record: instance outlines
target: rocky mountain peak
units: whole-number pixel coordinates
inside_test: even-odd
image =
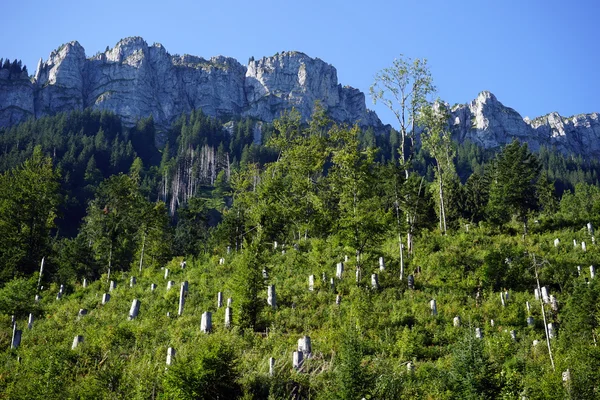
[[[600,156],[600,126],[598,113],[584,114],[568,118],[564,118],[555,112],[534,119],[524,118],[515,110],[504,105],[489,91],[483,91],[470,103],[452,107],[450,124],[453,137],[460,142],[468,140],[488,148],[502,146],[510,142],[515,138],[528,143],[531,149],[538,150],[540,146],[553,147],[566,153],[574,153],[589,156]]]
[[[307,118],[311,113],[315,100],[320,100],[328,108],[337,105],[340,101],[336,69],[319,59],[313,59],[301,52],[283,52],[271,57],[265,57],[248,63],[246,75],[247,102],[257,104],[256,111],[259,115],[264,108],[282,105],[288,103],[299,110],[303,118]]]
[[[36,71],[35,76],[37,83],[42,85],[55,84],[64,78],[71,79],[73,73],[77,74],[77,69],[82,68],[86,58],[84,49],[77,41],[73,41],[60,46],[51,52],[46,62],[39,62]]]
[[[87,59],[82,46],[77,42],[66,43],[51,53],[47,61],[40,61],[28,94],[20,93],[18,104],[33,103],[17,115],[13,112],[15,96],[3,94],[6,101],[0,104],[0,126],[15,123],[31,115],[38,116],[89,107],[111,111],[121,116],[125,124],[131,125],[141,118],[151,115],[159,125],[168,125],[181,114],[200,109],[211,116],[248,116],[269,122],[278,117],[286,110],[296,106],[304,119],[310,118],[315,101],[320,100],[335,121],[382,128],[382,124],[375,114],[366,109],[364,94],[357,90],[339,85],[335,68],[321,60],[299,52],[284,52],[255,61],[251,60],[246,68],[233,58],[218,56],[208,59],[191,55],[171,56],[161,44],[149,46],[142,37],[130,37],[121,40],[112,48]],[[6,84],[6,91],[12,90]]]
[[[0,73],[0,126],[12,125],[28,118],[91,107],[116,113],[126,125],[132,125],[141,118],[152,116],[157,124],[167,126],[181,114],[200,108],[207,115],[223,117],[246,116],[270,123],[285,111],[295,107],[305,121],[309,119],[316,101],[320,102],[334,120],[382,131],[384,127],[376,114],[366,108],[365,95],[360,90],[339,84],[336,69],[324,61],[296,51],[286,51],[255,60],[251,58],[246,67],[233,58],[218,56],[207,59],[194,55],[171,56],[161,44],[148,45],[142,37],[131,37],[120,40],[113,48],[88,58],[78,41],[69,42],[52,51],[46,61],[40,60],[33,79],[11,80]],[[598,113],[584,114],[566,118],[554,113],[532,119],[523,119],[518,112],[504,105],[490,91],[482,91],[473,101],[452,107],[450,125],[454,138],[459,141],[469,140],[486,147],[501,146],[516,138],[529,144],[534,151],[542,145],[558,147],[561,151],[600,157],[600,123]]]
[[[491,103],[489,104],[498,103],[498,101],[495,95],[489,91],[485,90],[484,90],[479,93],[477,97],[472,103],[475,102],[480,104],[484,104]]]
[[[146,53],[148,47],[146,42],[142,38],[136,37],[127,38],[120,41],[111,49],[105,53],[106,57],[106,61],[110,62],[114,62],[121,63],[133,56],[141,56],[145,51]]]

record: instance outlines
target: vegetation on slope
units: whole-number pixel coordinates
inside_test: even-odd
[[[150,118],[126,129],[114,115],[86,111],[40,119],[0,132],[4,152],[0,157],[0,281],[0,389],[6,398],[449,398],[597,398],[600,355],[597,348],[599,282],[590,273],[600,253],[588,224],[599,225],[600,189],[595,184],[596,164],[543,151],[536,157],[525,145],[515,141],[495,155],[468,144],[454,148],[443,128],[426,130],[425,149],[416,149],[409,162],[399,166],[397,139],[331,123],[318,106],[311,121],[305,125],[293,111],[263,130],[263,146],[253,143],[254,121],[236,121],[225,130],[220,122],[196,112],[175,122],[170,132],[157,133]],[[313,349],[300,368],[293,368],[292,355],[302,337],[310,336]],[[536,276],[556,301],[543,304],[535,298]],[[183,315],[177,316],[181,283],[189,282]],[[213,329],[209,334],[200,330],[204,312],[212,312]],[[12,349],[13,315],[22,334],[20,346]],[[267,287],[274,284],[277,307],[267,304]],[[225,326],[227,298],[232,298],[232,326]],[[127,319],[134,298],[141,303],[138,317]],[[546,341],[546,323],[552,323],[551,358]],[[166,365],[168,347],[176,350],[171,365]],[[345,263],[341,279],[335,276],[339,262]],[[309,276],[314,274],[314,290],[309,290]],[[223,307],[217,305],[217,293],[222,292]],[[45,264],[41,277],[37,271],[42,258]],[[273,374],[269,370],[269,358],[275,358]],[[549,176],[565,182],[560,189]],[[84,341],[71,349],[76,335]],[[154,141],[165,143],[160,153]],[[112,297],[102,304],[105,292]]]

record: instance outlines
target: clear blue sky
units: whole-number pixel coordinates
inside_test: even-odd
[[[250,56],[258,58],[286,50],[298,50],[327,61],[337,68],[340,83],[358,88],[367,94],[367,106],[376,110],[384,122],[396,125],[392,115],[379,107],[374,107],[368,93],[375,74],[392,63],[399,54],[428,59],[440,97],[451,104],[472,101],[481,90],[491,90],[502,103],[531,118],[557,110],[563,116],[600,111],[600,63],[598,18],[600,3],[590,0],[557,1],[553,0],[503,1],[469,0],[325,1],[274,1],[149,1],[105,0],[96,2],[59,0],[49,2],[34,0],[26,2],[6,1],[0,14],[0,57],[21,58],[33,75],[39,57],[46,60],[50,52],[66,41],[79,40],[89,57],[128,36],[143,36],[148,43],[161,42],[171,54],[192,54],[207,58],[218,54],[235,57],[244,65]]]

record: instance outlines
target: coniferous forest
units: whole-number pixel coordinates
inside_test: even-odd
[[[271,124],[248,119],[220,120],[195,111],[162,128],[146,117],[130,128],[112,113],[87,110],[49,116],[0,130],[0,392],[3,398],[212,399],[416,399],[498,399],[599,398],[600,353],[598,349],[600,284],[594,272],[600,257],[593,230],[600,225],[599,162],[543,148],[535,154],[517,140],[500,149],[483,149],[472,143],[453,143],[447,130],[443,103],[419,104],[414,124],[422,128],[417,138],[406,126],[384,134],[334,123],[317,102],[311,121],[303,121],[293,109]],[[7,61],[2,67],[21,72],[21,66]]]

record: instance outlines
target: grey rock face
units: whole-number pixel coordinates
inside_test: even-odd
[[[34,86],[30,81],[26,73],[22,73],[19,77],[9,77],[9,71],[5,69],[0,69],[0,126],[9,126],[23,121],[29,117],[34,115],[35,110],[33,99]]]
[[[470,103],[453,107],[451,111],[450,126],[454,138],[460,142],[468,140],[488,148],[498,147],[510,143],[514,138],[527,143],[532,150],[539,150],[540,146],[555,147],[559,150],[566,153],[575,153],[590,156],[600,156],[600,117],[598,113],[579,115],[568,118],[561,117],[558,113],[553,113],[531,120],[527,118],[523,119],[520,114],[511,108],[504,106],[491,92],[485,91],[479,94],[477,98]]]
[[[300,52],[284,52],[271,57],[263,58],[257,61],[250,60],[246,74],[245,88],[248,105],[248,109],[244,114],[266,121],[271,121],[279,116],[282,111],[294,107],[298,110],[304,120],[308,119],[312,113],[315,101],[320,101],[323,106],[334,120],[351,124],[358,123],[362,126],[381,126],[381,123],[375,114],[366,110],[364,94],[358,90],[350,87],[342,87],[337,80],[337,72],[334,67],[317,58],[313,59]]]
[[[84,68],[86,61],[85,51],[78,42],[70,42],[53,51],[46,62],[38,64],[38,68],[35,74],[34,83],[36,91],[34,99],[36,117],[64,111],[81,110],[84,106],[84,98],[83,94],[84,82]]]
[[[186,99],[188,99],[187,110],[202,109],[204,113],[215,116],[220,115],[240,115],[246,105],[244,86],[246,68],[235,59],[221,56],[213,57],[208,61],[199,57],[186,55],[173,59],[173,64],[178,67],[178,73]]]
[[[132,125],[140,118],[152,116],[159,125],[167,125],[180,115],[198,109],[211,116],[250,116],[268,122],[278,118],[284,110],[296,107],[304,119],[310,118],[316,99],[320,101],[334,119],[340,122],[382,128],[382,124],[374,113],[366,109],[364,94],[356,89],[338,85],[336,68],[322,61],[297,52],[289,52],[256,61],[251,60],[247,68],[234,59],[220,56],[209,59],[188,55],[171,56],[161,44],[148,45],[140,36],[120,40],[115,47],[87,59],[83,47],[77,42],[67,43],[51,53],[47,61],[40,61],[31,83],[27,78],[16,83],[0,77],[0,126],[8,126],[22,121],[30,115],[38,117],[63,111],[80,110],[87,107],[111,111],[120,116],[126,125]]]
[[[142,117],[152,116],[158,122],[167,122],[167,118],[177,111],[174,106],[177,98],[177,80],[170,62],[170,57],[160,44],[149,47],[143,39],[135,37],[121,40],[114,48],[90,58],[85,66],[86,84],[86,91],[85,105],[96,109],[111,111],[122,117],[124,123],[130,125]]]
[[[600,116],[598,113],[586,114],[582,114],[567,118],[561,117],[558,113],[554,112],[527,122],[532,129],[539,133],[540,136],[548,139],[552,145],[556,146],[559,150],[569,153],[585,154],[599,156],[600,152]]]
[[[486,148],[499,146],[511,142],[514,137],[522,141],[529,141],[532,148],[539,147],[539,143],[534,145],[531,140],[534,133],[520,115],[514,110],[505,106],[497,100],[493,94],[487,91],[483,91],[470,104],[455,106],[451,111],[451,128],[455,137],[459,141],[469,140]]]
[[[246,67],[234,59],[220,56],[207,59],[189,55],[171,56],[161,44],[148,45],[140,36],[120,40],[113,48],[88,58],[79,42],[70,42],[53,51],[45,62],[41,59],[31,80],[24,73],[17,77],[9,77],[7,70],[0,70],[0,127],[13,125],[33,116],[37,117],[86,108],[111,111],[120,116],[126,125],[132,125],[141,118],[152,116],[158,125],[167,126],[180,115],[198,109],[211,116],[248,116],[269,123],[294,106],[305,120],[309,119],[317,99],[336,122],[372,127],[377,131],[386,130],[376,114],[366,108],[364,92],[338,83],[336,69],[326,62],[299,52],[285,52],[257,60],[251,59]],[[600,156],[600,115],[596,113],[566,118],[554,113],[530,120],[499,102],[491,92],[483,91],[471,103],[452,107],[450,123],[453,137],[459,141],[469,140],[488,148],[505,145],[516,138],[537,150],[542,145],[554,147],[566,153],[575,153],[587,156]],[[262,134],[261,125],[255,125],[254,140],[260,142]]]

